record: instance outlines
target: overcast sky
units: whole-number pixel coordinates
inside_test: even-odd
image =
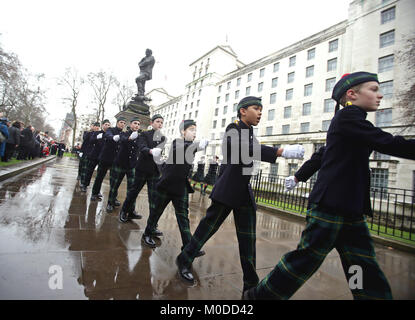
[[[101,70],[111,72],[122,82],[127,81],[135,87],[134,79],[139,75],[138,61],[145,55],[145,48],[152,48],[156,63],[153,72],[153,79],[146,83],[146,92],[154,88],[162,87],[172,95],[181,95],[189,77],[187,73],[189,64],[216,46],[228,42],[243,63],[249,63],[342,21],[347,19],[350,0],[254,0],[191,0],[130,0],[69,0],[1,0],[0,42],[4,50],[18,55],[24,67],[33,73],[44,73],[46,77],[48,119],[58,134],[62,119],[69,110],[61,101],[61,93],[56,87],[56,79],[64,74],[65,68],[74,67],[83,75]],[[84,112],[92,110],[92,98],[88,95],[86,86],[80,104]],[[116,107],[110,107],[113,98],[109,98],[107,118],[116,114]]]

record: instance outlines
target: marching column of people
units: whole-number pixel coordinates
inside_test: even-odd
[[[85,135],[85,143],[91,143],[93,151],[87,152],[86,159],[90,159],[86,172],[81,180],[84,191],[88,185],[94,168],[99,164],[90,200],[101,200],[100,188],[106,173],[110,168],[110,190],[108,198],[107,212],[112,212],[121,203],[116,199],[118,188],[127,174],[127,195],[119,214],[119,221],[125,223],[132,219],[143,218],[135,210],[135,200],[142,189],[147,183],[149,210],[146,226],[141,240],[143,245],[152,248],[156,247],[155,237],[164,235],[157,228],[157,224],[168,204],[172,202],[175,212],[182,241],[182,248],[175,260],[180,278],[186,283],[194,284],[192,265],[195,258],[204,255],[203,246],[217,231],[232,210],[234,218],[243,277],[243,299],[288,299],[316,272],[329,252],[335,248],[339,253],[346,277],[350,277],[348,270],[351,265],[360,265],[364,271],[363,289],[351,289],[354,299],[392,299],[392,294],[388,281],[377,263],[372,239],[366,224],[365,215],[372,216],[369,192],[370,184],[369,155],[374,150],[391,155],[415,160],[415,139],[408,140],[385,132],[366,120],[367,112],[376,111],[382,98],[377,75],[365,72],[345,74],[334,87],[332,97],[337,102],[335,115],[327,133],[327,144],[312,155],[294,175],[286,179],[286,187],[288,191],[293,189],[299,181],[306,181],[318,170],[318,177],[309,198],[306,225],[297,249],[282,256],[272,272],[260,282],[256,270],[256,205],[250,181],[255,169],[254,162],[264,161],[274,164],[278,156],[290,159],[303,159],[305,149],[300,145],[290,145],[284,148],[271,147],[259,144],[252,130],[260,122],[262,114],[262,99],[251,96],[241,99],[236,107],[238,120],[228,125],[222,143],[223,160],[218,174],[218,156],[211,161],[207,175],[204,177],[204,158],[199,163],[192,181],[201,183],[201,194],[205,193],[207,185],[213,185],[210,206],[192,235],[189,222],[189,195],[195,191],[190,183],[193,162],[197,151],[205,150],[209,142],[206,138],[196,142],[196,122],[191,119],[182,120],[179,127],[181,137],[172,141],[168,158],[164,163],[161,157],[167,138],[161,134],[163,116],[156,114],[151,120],[151,130],[139,132],[140,119],[132,119],[128,132],[123,132],[126,119],[118,118],[116,127]],[[339,111],[339,104],[345,107]]]

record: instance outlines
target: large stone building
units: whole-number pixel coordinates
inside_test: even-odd
[[[161,113],[165,118],[164,133],[171,138],[179,136],[178,125],[183,119],[193,118],[198,124],[198,138],[205,137],[211,141],[206,152],[207,158],[221,154],[221,142],[226,126],[236,118],[236,106],[239,100],[248,95],[261,96],[264,105],[262,119],[254,133],[262,144],[282,146],[297,143],[303,144],[306,150],[305,159],[309,158],[314,151],[325,143],[327,129],[334,114],[335,103],[331,98],[332,88],[343,74],[363,70],[378,73],[384,97],[378,112],[368,114],[368,120],[386,131],[396,134],[403,132],[397,104],[400,90],[404,89],[407,68],[414,68],[414,62],[399,60],[399,54],[407,40],[415,37],[415,2],[411,0],[357,0],[350,3],[348,19],[309,37],[246,65],[239,61],[235,52],[227,45],[214,48],[191,63],[188,70],[189,80],[182,95],[177,97],[171,97],[162,89],[153,90],[148,94],[153,98],[152,113]],[[373,152],[371,156],[372,182],[376,187],[415,189],[415,162]],[[261,169],[265,173],[289,176],[305,161],[280,159],[274,164],[261,163]],[[415,127],[402,134],[409,138],[415,137]]]

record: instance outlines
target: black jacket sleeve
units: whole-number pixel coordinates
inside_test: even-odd
[[[312,175],[320,169],[322,160],[326,147],[324,146],[323,146],[311,156],[311,158],[304,163],[301,167],[294,175],[298,180],[298,181],[302,181],[304,182],[308,180]]]

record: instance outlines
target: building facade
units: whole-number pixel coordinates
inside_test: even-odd
[[[159,113],[165,117],[164,133],[171,138],[179,136],[178,125],[184,119],[193,119],[198,123],[197,138],[208,138],[210,143],[205,154],[208,159],[221,154],[221,142],[226,126],[236,119],[236,106],[239,100],[249,95],[262,97],[263,109],[261,122],[254,130],[259,142],[268,145],[281,146],[301,143],[306,151],[304,160],[290,160],[279,158],[275,164],[260,164],[264,173],[287,176],[293,174],[312,153],[325,143],[326,133],[334,113],[335,102],[331,98],[332,88],[343,74],[363,70],[378,73],[383,99],[377,112],[368,114],[368,120],[390,133],[403,135],[409,138],[415,138],[415,126],[404,131],[396,104],[399,99],[399,93],[406,84],[407,68],[414,68],[413,62],[399,60],[399,54],[403,49],[407,40],[415,37],[415,2],[411,0],[358,0],[350,2],[348,19],[309,37],[246,65],[239,61],[234,51],[228,46],[218,46],[191,63],[188,70],[189,79],[182,96],[171,98],[164,90],[164,100],[162,90],[153,90],[149,95],[158,94],[160,103],[152,105],[152,114]],[[415,162],[372,152],[370,164],[374,186],[396,188],[415,189]]]

